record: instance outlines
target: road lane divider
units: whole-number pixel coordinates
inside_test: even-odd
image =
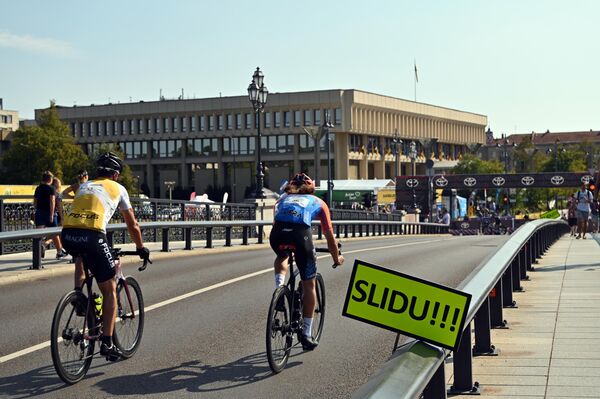
[[[144,310],[147,312],[208,292],[213,290],[267,273],[273,271],[272,267],[240,276],[183,294],[145,307]],[[344,256],[351,254],[393,248],[404,247],[422,244],[427,244],[452,239],[452,238],[443,238],[432,240],[419,241],[375,247],[344,251]],[[36,351],[41,350],[50,346],[50,340],[46,341],[1,357],[0,358],[0,364],[26,355]],[[321,259],[329,257],[331,255],[323,255],[316,258]]]

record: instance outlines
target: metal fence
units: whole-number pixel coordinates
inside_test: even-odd
[[[444,362],[450,351],[416,340],[412,341],[395,351],[391,358],[353,396],[353,398],[398,398],[411,399],[421,397],[427,399],[445,398],[449,395],[466,394],[480,394],[480,385],[473,381],[472,364],[473,356],[494,354],[498,349],[492,344],[491,329],[506,327],[506,322],[503,318],[503,308],[516,306],[512,293],[522,290],[520,281],[528,278],[527,272],[534,270],[533,265],[548,249],[552,244],[569,231],[569,227],[565,222],[557,220],[537,220],[526,224],[513,233],[510,239],[482,264],[458,289],[471,294],[472,298],[458,348],[453,354],[453,384],[447,391]],[[472,346],[472,321],[474,325],[474,346]]]
[[[256,243],[263,243],[265,236],[265,227],[273,225],[271,220],[232,221],[226,220],[212,220],[210,221],[173,221],[141,222],[140,227],[144,236],[150,231],[160,231],[162,246],[162,251],[168,251],[172,240],[172,230],[181,231],[182,241],[186,243],[184,249],[191,250],[193,241],[198,239],[194,235],[194,231],[202,230],[204,235],[202,239],[206,241],[205,248],[212,248],[216,231],[223,231],[224,246],[233,246],[234,231],[240,231],[241,245],[248,245],[250,237],[256,237]],[[409,223],[393,221],[361,220],[351,220],[347,221],[333,221],[334,233],[339,238],[371,236],[425,234],[448,234],[448,226],[430,223]],[[32,268],[37,269],[41,267],[41,242],[44,237],[60,234],[61,227],[38,229],[29,229],[17,231],[0,232],[0,245],[7,242],[28,242],[32,253]],[[111,244],[120,244],[128,242],[127,226],[123,223],[112,223],[107,228],[107,236]],[[313,229],[318,238],[323,238],[319,222],[313,222]]]

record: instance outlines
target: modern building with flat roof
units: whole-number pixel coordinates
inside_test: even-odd
[[[3,106],[3,100],[4,99],[0,98],[0,155],[2,155],[8,148],[12,140],[12,136],[15,131],[19,129],[19,115],[18,111],[5,110]]]
[[[411,141],[415,141],[417,152],[414,162],[417,174],[424,174],[426,155],[421,141],[434,138],[439,139],[431,151],[434,162],[455,163],[472,143],[485,143],[486,116],[357,90],[334,89],[304,92],[271,93],[260,119],[262,139],[260,146],[262,162],[265,166],[265,187],[277,192],[280,184],[296,171],[305,171],[314,177],[327,178],[327,140],[322,128],[327,114],[333,126],[330,130],[331,143],[332,175],[334,179],[389,179],[397,175],[412,174],[412,160],[409,155]],[[142,185],[149,189],[151,196],[168,196],[166,181],[174,181],[180,190],[203,193],[208,187],[226,189],[231,193],[230,200],[241,201],[255,181],[257,128],[252,108],[247,96],[167,100],[66,107],[57,106],[60,118],[69,124],[76,141],[90,154],[102,143],[116,143],[123,149],[127,161]],[[394,138],[403,140],[396,147]],[[36,111],[37,118],[42,109]],[[318,143],[315,152],[315,138]]]

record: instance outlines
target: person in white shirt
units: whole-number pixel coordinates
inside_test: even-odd
[[[441,224],[448,225],[450,224],[450,216],[448,211],[444,206],[441,210],[441,214],[438,218],[436,222]]]
[[[591,210],[591,205],[593,202],[593,196],[591,192],[587,188],[586,183],[582,183],[579,191],[575,193],[575,200],[577,204],[575,213],[576,215],[578,227],[578,234],[575,239],[586,238],[587,226]]]

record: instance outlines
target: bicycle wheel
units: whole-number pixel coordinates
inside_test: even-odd
[[[88,320],[86,324],[84,322],[88,301],[81,292],[71,291],[63,296],[57,306],[53,318],[51,330],[51,354],[54,367],[61,380],[68,384],[73,384],[78,382],[86,375],[92,360],[94,349],[94,341],[85,339],[84,335],[95,327],[95,316],[92,308],[87,310]],[[88,326],[84,332],[84,324]]]
[[[312,336],[315,340],[319,340],[321,336],[324,324],[326,303],[325,300],[325,287],[323,279],[321,275],[317,273],[315,281],[315,286],[317,299],[313,319],[312,332]]]
[[[123,358],[130,358],[137,350],[141,341],[144,324],[144,303],[141,289],[137,281],[133,277],[129,276],[122,280],[119,281],[117,287],[117,318],[113,335],[113,341],[122,352]]]
[[[270,368],[275,373],[279,373],[286,365],[288,360],[293,339],[291,325],[291,293],[287,287],[280,287],[274,293],[269,308],[266,332],[266,339],[267,357]]]

